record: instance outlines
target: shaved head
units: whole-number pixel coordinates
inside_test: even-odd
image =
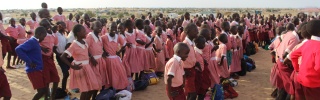
[[[174,47],[174,53],[177,54],[182,50],[190,50],[190,49],[187,44],[180,42],[181,43],[177,43]]]

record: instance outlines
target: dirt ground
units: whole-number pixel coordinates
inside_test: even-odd
[[[257,68],[253,71],[252,72],[248,72],[246,76],[242,77],[238,80],[239,84],[235,89],[239,94],[238,98],[234,98],[234,100],[271,100],[274,98],[271,98],[270,93],[271,93],[273,89],[269,81],[270,70],[273,65],[271,62],[271,58],[269,54],[269,51],[267,51],[260,49],[258,53],[255,55],[249,57],[253,59],[254,59],[256,63]],[[12,100],[30,100],[35,92],[37,91],[33,90],[32,86],[27,77],[26,73],[23,68],[19,68],[21,69],[10,70],[10,69],[6,70],[6,74],[8,79],[13,96],[12,95]],[[166,100],[168,99],[165,93],[165,87],[163,79],[161,79],[159,83],[160,84],[149,86],[146,90],[142,91],[134,91],[133,94],[133,100]],[[62,77],[61,71],[59,67],[57,67],[60,77]],[[72,95],[79,98],[79,94],[74,94]],[[61,86],[61,84],[58,85]]]

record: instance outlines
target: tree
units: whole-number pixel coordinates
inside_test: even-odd
[[[96,14],[91,11],[86,11],[86,15],[87,14],[91,17],[96,17]]]
[[[120,19],[122,19],[124,16],[124,14],[122,13],[120,13],[116,16]]]
[[[84,13],[80,11],[79,11],[75,14],[82,16]]]
[[[129,13],[125,11],[123,14],[125,15],[129,15]]]
[[[115,12],[111,12],[111,15],[116,15],[116,13]]]

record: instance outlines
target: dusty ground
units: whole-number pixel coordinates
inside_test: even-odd
[[[256,55],[250,56],[255,60],[257,68],[253,72],[249,72],[246,76],[242,77],[238,80],[239,84],[235,89],[239,94],[239,97],[235,98],[235,100],[271,100],[270,94],[272,91],[272,87],[269,82],[269,78],[270,70],[273,65],[271,62],[270,55],[269,57],[269,52],[264,50],[260,50]],[[21,69],[10,70],[6,70],[6,74],[8,78],[12,92],[13,95],[12,100],[30,100],[31,98],[35,92],[32,87],[23,68],[19,68]],[[150,86],[145,90],[143,91],[137,91],[133,92],[133,100],[167,100],[167,97],[165,93],[165,88],[164,84],[163,79],[161,79],[159,84]],[[59,72],[60,76],[62,75],[59,67],[57,67],[57,68]],[[73,94],[73,96],[79,97],[79,94]],[[60,83],[59,86],[61,85]]]

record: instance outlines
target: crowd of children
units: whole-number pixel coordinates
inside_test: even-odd
[[[320,30],[316,27],[320,26],[319,20],[310,20],[305,15],[300,13],[296,16],[287,15],[281,16],[270,15],[269,17],[265,17],[258,14],[255,15],[245,14],[241,17],[238,13],[225,17],[219,12],[215,18],[212,14],[207,17],[197,15],[194,19],[190,19],[190,15],[187,11],[181,18],[175,19],[167,18],[160,14],[157,16],[153,16],[149,12],[147,18],[143,16],[139,19],[134,16],[126,20],[114,22],[112,18],[108,21],[103,18],[91,18],[88,14],[76,15],[73,21],[73,14],[69,14],[68,19],[63,15],[63,10],[60,6],[57,9],[58,14],[50,18],[50,14],[45,3],[42,3],[42,9],[37,13],[41,20],[37,22],[35,13],[30,14],[31,20],[27,21],[22,17],[19,21],[20,25],[16,25],[14,18],[10,19],[10,25],[5,29],[1,21],[0,25],[1,53],[0,65],[3,65],[3,58],[7,56],[7,64],[6,68],[13,69],[25,63],[27,75],[33,87],[38,92],[34,95],[33,100],[37,100],[44,96],[45,100],[55,98],[56,93],[60,79],[54,60],[57,61],[63,74],[61,81],[62,90],[79,90],[81,93],[80,99],[83,100],[95,99],[99,90],[107,89],[112,87],[118,90],[125,90],[129,84],[128,78],[139,80],[143,71],[155,70],[157,77],[163,77],[166,85],[166,92],[170,100],[204,100],[206,94],[209,89],[217,89],[216,86],[231,78],[238,79],[237,72],[242,71],[241,62],[246,51],[248,43],[256,43],[262,47],[268,46],[272,51],[273,61],[275,65],[272,69],[272,73],[270,78],[272,85],[278,87],[272,95],[278,99],[314,100],[320,91],[319,82],[318,66],[317,64],[319,49],[315,47],[319,44],[319,38]],[[1,66],[0,73],[0,97],[4,97],[5,100],[9,100],[11,96],[10,88],[3,70]],[[51,92],[49,92],[49,83],[53,83]],[[13,64],[11,64],[11,56],[14,56],[13,60]],[[0,12],[0,20],[2,20],[2,16]],[[69,86],[66,85],[69,78]],[[26,30],[27,25],[30,30]]]

